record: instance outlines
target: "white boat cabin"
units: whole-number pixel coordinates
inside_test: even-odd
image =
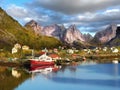
[[[46,61],[50,62],[53,61],[51,57],[47,56],[46,53],[38,57],[38,61]]]

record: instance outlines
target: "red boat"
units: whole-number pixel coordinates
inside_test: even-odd
[[[36,59],[30,59],[30,66],[47,66],[54,65],[54,62],[52,58],[46,55],[46,53],[42,55]]]
[[[49,66],[34,66],[30,67],[29,72],[32,73],[40,73],[38,72],[46,74],[53,71],[54,72],[58,71],[60,67],[53,65]]]
[[[36,61],[35,59],[31,59],[30,62],[31,66],[47,66],[54,65],[54,61],[49,61],[51,62],[47,61]]]

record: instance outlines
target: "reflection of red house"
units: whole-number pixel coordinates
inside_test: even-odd
[[[59,55],[55,54],[50,54],[49,57],[50,57],[54,60],[60,59]]]

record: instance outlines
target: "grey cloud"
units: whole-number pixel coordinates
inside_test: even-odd
[[[84,30],[79,30],[81,31],[85,32],[84,31],[92,33],[92,32],[96,32],[100,30],[104,30],[102,29],[106,27],[103,27],[112,23],[114,23],[119,24],[120,22],[120,12],[116,12],[118,13],[103,14],[97,14],[92,18],[89,19],[88,17],[90,16],[85,16],[85,19],[81,20],[77,18],[77,15],[75,15],[71,16],[62,14],[54,13],[48,17],[50,17],[50,18],[48,22],[45,23],[50,24],[55,24],[53,23],[62,24],[64,23],[67,24],[68,27],[70,24],[76,24],[77,26],[77,27],[81,28],[79,27],[84,27]],[[96,13],[91,13],[94,14]],[[84,17],[84,14],[83,15]]]
[[[107,1],[96,4],[94,2],[93,4],[87,3],[84,5],[82,5],[82,2],[80,0],[76,0],[76,2],[72,0],[57,0],[53,2],[51,0],[39,1],[38,3],[38,0],[37,1],[38,8],[39,6],[45,8],[46,8],[50,10],[57,11],[57,12],[51,12],[54,13],[54,14],[50,16],[51,20],[50,18],[51,23],[62,23],[60,24],[64,23],[68,24],[77,23],[78,28],[79,27],[83,27],[88,28],[90,29],[85,29],[85,31],[91,32],[95,32],[99,30],[102,30],[103,28],[103,26],[113,23],[120,23],[116,21],[119,17],[119,13],[115,14],[105,15],[100,14],[99,16],[99,14],[94,17],[95,18],[89,19],[87,18],[89,17],[85,17],[85,19],[81,20],[80,21],[77,17],[76,19],[76,15],[71,15],[65,16],[64,14],[62,15],[59,13],[58,12],[61,12],[67,14],[76,14],[84,12],[85,13],[89,11],[94,11],[106,8],[110,6],[118,5],[119,1],[117,0],[118,1],[109,0],[109,2]],[[90,13],[93,14],[95,14],[95,12]],[[81,2],[81,4],[79,3]]]
[[[23,25],[29,21],[29,20],[33,19],[39,22],[45,23],[46,23],[47,22],[48,18],[47,20],[46,19],[47,17],[48,16],[43,13],[45,12],[39,13],[40,9],[39,11],[33,10],[26,8],[14,5],[13,3],[12,5],[11,5],[6,9],[7,13],[19,21],[22,21],[22,25]],[[47,21],[45,22],[45,21],[45,20]]]
[[[28,21],[26,20],[33,19],[40,23],[39,24],[43,25],[56,24],[65,24],[66,26],[70,26],[70,24],[76,24],[78,28],[85,28],[81,30],[80,31],[93,33],[103,29],[107,25],[111,24],[112,23],[120,24],[120,6],[119,7],[120,0],[94,0],[94,2],[90,0],[35,0],[31,3],[27,3],[25,8],[22,8],[14,7],[14,11],[12,7],[8,8],[7,12],[12,16],[13,16],[19,19],[23,18],[25,23]],[[108,8],[112,8],[110,10],[114,9],[113,8],[119,9],[119,11],[112,11],[105,13]],[[78,18],[79,15],[83,16],[83,19]],[[97,12],[101,11],[100,12],[100,13]],[[89,14],[86,14],[87,13]]]
[[[21,7],[19,7],[15,5],[10,5],[7,9],[7,13],[17,18],[21,18],[26,17],[29,13],[27,10]]]
[[[95,1],[87,0],[36,0],[34,1],[30,4],[31,6],[40,7],[50,10],[57,11],[55,12],[60,12],[66,14],[75,14],[87,12],[91,12],[104,9],[108,8],[112,6],[118,6],[120,2],[120,0],[93,0]]]

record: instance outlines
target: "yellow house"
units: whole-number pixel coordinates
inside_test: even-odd
[[[23,47],[22,45],[22,50],[29,50],[29,46],[24,45]]]

